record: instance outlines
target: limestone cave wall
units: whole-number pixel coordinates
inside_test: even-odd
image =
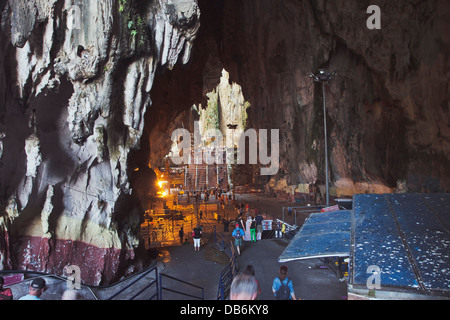
[[[107,284],[131,272],[138,270],[146,263],[139,237],[139,227],[142,211],[139,201],[140,191],[151,186],[150,181],[133,176],[134,164],[129,158],[139,146],[144,129],[144,115],[151,104],[150,93],[156,72],[164,68],[171,69],[177,63],[186,63],[190,60],[191,48],[199,27],[200,9],[195,1],[75,0],[12,0],[1,2],[0,81],[0,268],[33,270],[62,274],[67,265],[79,265],[83,282],[90,284]],[[150,179],[153,172],[144,168],[140,170]]]
[[[322,93],[321,85],[313,82],[308,75],[320,68],[338,72],[336,76],[326,87],[328,145],[332,194],[339,196],[350,196],[357,192],[448,192],[450,186],[448,57],[449,49],[448,25],[449,5],[447,1],[377,1],[381,12],[381,29],[369,30],[367,26],[369,1],[318,1],[224,0],[220,1],[198,1],[202,12],[202,27],[196,40],[192,59],[187,70],[192,81],[177,81],[178,77],[168,73],[164,85],[173,92],[186,92],[185,85],[189,83],[190,93],[177,98],[173,94],[164,101],[170,107],[183,105],[188,109],[193,101],[202,101],[206,106],[206,94],[219,83],[222,67],[230,73],[230,81],[241,85],[245,100],[249,101],[247,128],[280,129],[280,170],[276,176],[261,177],[260,182],[291,192],[303,184],[315,184],[323,190],[325,177]],[[157,102],[149,114],[160,111]],[[152,152],[150,157],[159,158],[160,154]],[[152,97],[159,97],[159,91],[154,91]]]
[[[230,73],[232,79],[242,86],[245,97],[252,104],[249,113],[250,128],[280,128],[280,171],[277,179],[286,180],[286,186],[317,182],[324,185],[324,153],[322,95],[321,86],[310,79],[307,74],[321,68],[337,72],[337,76],[326,87],[327,122],[329,142],[330,178],[335,193],[339,195],[351,195],[356,192],[396,192],[398,186],[411,192],[448,192],[450,187],[450,148],[448,64],[449,48],[449,3],[445,1],[333,1],[224,1],[223,10],[222,36],[218,44],[223,64]],[[366,11],[371,4],[377,4],[381,11],[381,29],[369,30],[365,24],[370,15]]]
[[[0,268],[37,270],[61,274],[65,265],[80,264],[83,281],[93,284],[108,283],[140,268],[145,261],[138,235],[141,210],[139,200],[151,187],[152,171],[148,166],[157,165],[170,150],[172,130],[183,127],[193,131],[193,104],[207,106],[207,94],[219,85],[223,68],[229,73],[229,81],[241,86],[244,100],[249,102],[247,128],[280,130],[280,169],[275,176],[262,177],[260,181],[281,189],[290,190],[309,183],[324,185],[324,157],[322,89],[307,76],[321,67],[338,74],[326,87],[331,185],[336,195],[349,195],[359,192],[389,192],[407,190],[414,192],[449,192],[450,186],[449,26],[450,5],[447,0],[376,1],[381,10],[381,29],[369,30],[366,26],[370,1],[310,0],[158,0],[148,1],[126,0],[10,0],[1,2],[0,71]]]

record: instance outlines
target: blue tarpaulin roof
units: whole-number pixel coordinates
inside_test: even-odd
[[[425,294],[434,293],[450,295],[450,194],[360,194],[353,197],[353,211],[337,211],[311,214],[279,258],[279,262],[313,258],[346,256],[350,256],[349,271],[349,284],[353,286],[367,287],[367,280],[373,274],[368,272],[368,267],[377,266],[380,270],[380,285],[384,288],[397,288]]]
[[[352,245],[349,284],[365,286],[368,278],[367,268],[373,265],[381,268],[380,279],[381,287],[389,286],[410,289],[416,289],[424,293],[433,291],[450,292],[450,235],[449,231],[450,213],[450,194],[385,194],[383,195],[355,195],[353,204],[354,226],[352,230]]]
[[[306,221],[279,258],[279,262],[285,262],[295,260],[326,257],[349,256],[350,235],[351,221],[351,211],[340,210],[331,212],[313,213]]]

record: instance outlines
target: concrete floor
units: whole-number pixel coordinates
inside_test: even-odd
[[[248,265],[253,265],[256,277],[260,283],[261,291],[260,300],[273,300],[274,296],[271,289],[273,280],[277,275],[279,268],[283,265],[288,266],[288,276],[293,282],[297,299],[308,300],[345,300],[347,295],[347,281],[340,281],[332,269],[318,268],[324,264],[318,259],[288,262],[281,264],[277,260],[287,245],[288,241],[277,239],[264,239],[255,243],[245,242],[237,262],[238,274]],[[196,284],[205,288],[205,300],[216,300],[220,273],[225,266],[219,259],[211,260],[210,248],[204,246],[200,252],[194,252],[193,246],[181,246],[168,249],[167,254],[171,256],[164,264],[164,268],[161,272]],[[220,256],[220,250],[215,250]],[[182,296],[174,299],[183,299]]]

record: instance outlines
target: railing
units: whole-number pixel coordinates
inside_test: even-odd
[[[184,296],[192,298],[204,300],[204,288],[182,280],[176,278],[165,274],[160,274],[160,281],[159,296],[162,301],[163,291],[164,290]],[[168,287],[162,285],[163,281],[162,280],[163,276],[174,281],[176,281],[177,285],[177,289],[181,284],[183,284],[191,288],[194,288],[200,290],[200,296],[191,294],[187,292],[183,292],[178,290],[172,289]]]
[[[133,300],[140,295],[150,288],[152,286],[156,284],[156,292],[147,299],[151,300],[156,297],[158,301],[159,299],[160,301],[160,296],[158,296],[160,290],[158,289],[160,285],[158,283],[158,271],[157,267],[152,267],[152,268],[142,274],[134,280],[128,284],[108,298],[105,300],[111,300],[118,296],[125,291],[130,288],[148,275],[153,272],[155,272],[155,275],[151,281],[135,294],[132,297],[126,300]]]
[[[237,256],[233,244],[230,240],[230,245],[231,255],[229,264],[223,269],[220,275],[217,296],[217,300],[225,300],[229,295],[231,284],[235,275],[237,270],[236,265]]]
[[[285,208],[287,213],[290,208],[291,210],[291,215],[293,211],[294,213],[294,225],[297,225],[297,213],[305,214],[309,214],[319,212],[326,206],[322,205],[316,205],[312,206],[307,205],[307,206],[287,207],[283,207],[282,210],[282,220],[285,220]]]
[[[146,284],[130,297],[125,300],[133,300],[140,296],[146,292],[154,286],[155,291],[150,296],[144,297],[148,300],[152,300],[156,298],[156,300],[163,300],[163,290],[167,291],[191,298],[204,299],[204,288],[174,277],[165,274],[159,273],[157,267],[153,267],[122,288],[118,291],[105,300],[111,300],[117,297],[123,293],[127,290],[131,288],[135,289],[136,284],[143,282],[145,277],[149,276],[153,271],[155,275],[150,278]],[[173,289],[170,287],[163,285],[163,277],[171,280],[177,282],[172,287],[176,287],[179,288],[181,284],[185,285],[191,288],[194,288],[200,290],[200,295],[194,295],[188,292],[182,292],[182,291]],[[164,281],[165,283],[168,281]]]
[[[162,222],[161,222],[159,227],[151,226],[149,222],[141,224],[140,229],[140,237],[143,239],[146,249],[157,247],[161,247],[165,246],[174,245],[174,243],[179,243],[179,232],[181,227],[183,227],[185,237],[189,238],[189,236],[192,232],[193,228],[197,225],[198,221],[197,217],[193,210],[179,210],[183,212],[184,220],[173,220],[166,219]],[[187,219],[188,215],[191,219]]]

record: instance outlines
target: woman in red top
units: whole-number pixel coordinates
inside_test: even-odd
[[[12,292],[10,288],[3,288],[4,281],[3,277],[0,277],[0,300],[13,300],[13,296]]]

